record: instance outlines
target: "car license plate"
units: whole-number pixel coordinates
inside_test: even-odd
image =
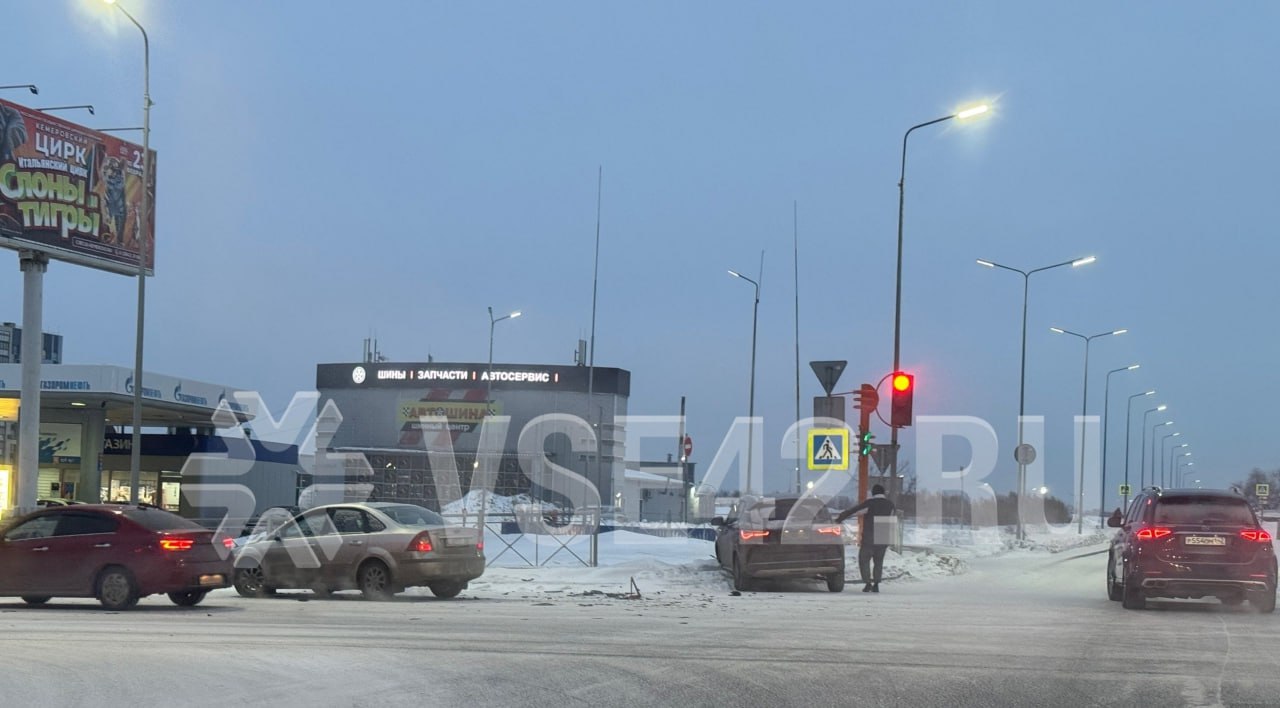
[[[1192,536],[1185,537],[1184,541],[1185,545],[1202,546],[1226,546],[1226,541],[1225,537],[1219,536]]]
[[[470,545],[471,541],[470,537],[458,537],[450,536],[445,538],[445,545],[448,547],[454,547]]]
[[[224,576],[221,574],[212,574],[208,575],[201,575],[199,578],[199,584],[203,586],[210,585],[219,585],[224,583]]]

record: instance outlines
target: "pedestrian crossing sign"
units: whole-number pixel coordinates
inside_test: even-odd
[[[1119,494],[1124,497],[1127,497],[1131,495],[1131,486],[1128,484],[1120,484],[1119,487]]]
[[[807,464],[810,471],[849,470],[849,430],[845,428],[811,429],[808,434],[808,457]]]

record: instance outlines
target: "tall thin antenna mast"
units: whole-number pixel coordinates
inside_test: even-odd
[[[795,405],[797,426],[795,429],[796,447],[795,489],[797,495],[802,494],[801,481],[801,461],[803,457],[799,427],[801,416],[800,363],[800,326],[798,250],[798,202],[793,200],[793,254],[795,301]]]

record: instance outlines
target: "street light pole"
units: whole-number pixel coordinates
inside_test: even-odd
[[[1143,417],[1143,422],[1141,430],[1140,450],[1140,489],[1145,488],[1146,474],[1146,458],[1145,454],[1146,446],[1146,432],[1149,414],[1155,412],[1161,412],[1167,409],[1167,405],[1162,404],[1144,412]]]
[[[149,39],[145,29],[132,15],[114,0],[104,0],[109,4],[113,4],[141,32],[144,45],[144,69],[142,171],[143,183],[140,212],[137,218],[138,230],[138,261],[137,274],[138,284],[136,326],[135,359],[133,378],[133,398],[130,470],[130,503],[136,505],[139,501],[141,453],[145,301],[148,228],[151,189],[149,141],[151,101],[149,91]],[[123,240],[124,235],[119,233],[118,238]],[[159,483],[157,478],[157,498]]]
[[[978,264],[989,268],[1006,270],[1021,275],[1024,280],[1024,293],[1022,313],[1020,379],[1018,425],[1018,446],[1023,445],[1025,405],[1026,350],[1030,276],[1036,273],[1070,265],[1074,268],[1095,262],[1097,257],[1087,256],[1027,271],[1000,264],[989,260],[977,259]],[[1025,493],[1025,465],[1019,463],[1016,483],[1018,495],[1017,535],[1020,540],[1026,536],[1020,511]]]
[[[1132,406],[1133,402],[1136,398],[1154,395],[1156,392],[1154,389],[1148,391],[1131,395],[1127,403],[1126,422],[1125,461],[1125,473],[1124,482],[1126,489],[1130,489],[1129,462],[1130,456]],[[1127,509],[1128,494],[1122,496],[1125,509]]]
[[[753,434],[755,425],[754,418],[754,400],[758,311],[760,299],[760,287],[758,282],[736,271],[728,270],[729,274],[754,285],[753,319],[749,393],[749,410],[748,441],[746,480],[746,493],[750,494],[752,490],[751,486],[753,463]]]
[[[1167,486],[1166,481],[1166,467],[1165,462],[1166,458],[1165,453],[1165,444],[1169,439],[1182,436],[1180,432],[1174,432],[1162,436],[1160,442],[1160,454],[1161,452],[1159,473],[1161,481],[1161,486]],[[1168,479],[1168,484],[1172,484],[1172,479]],[[1153,457],[1153,466],[1154,464],[1154,455]],[[1155,476],[1153,472],[1153,478]]]
[[[1103,431],[1102,471],[1100,489],[1100,506],[1099,517],[1100,527],[1104,527],[1105,522],[1106,494],[1106,478],[1108,450],[1108,436],[1109,428],[1108,424],[1109,410],[1109,385],[1111,376],[1117,372],[1136,370],[1141,367],[1138,363],[1126,367],[1110,370],[1105,377],[1104,394],[1104,408],[1102,421]]]
[[[1100,337],[1118,335],[1126,333],[1128,329],[1121,329],[1104,332],[1092,335],[1085,335],[1056,327],[1050,327],[1051,332],[1073,336],[1083,340],[1085,344],[1084,371],[1084,379],[1082,401],[1081,431],[1080,474],[1078,489],[1076,512],[1078,524],[1078,533],[1083,535],[1083,502],[1085,472],[1085,444],[1087,427],[1084,420],[1087,415],[1087,406],[1089,371],[1088,367],[1090,346],[1092,340]]]
[[[1157,484],[1155,448],[1156,446],[1156,437],[1157,433],[1156,428],[1172,425],[1174,421],[1165,421],[1152,427],[1151,447],[1152,451],[1151,460],[1151,478],[1153,486]]]
[[[488,311],[490,322],[489,352],[487,372],[486,403],[487,408],[492,405],[492,381],[493,377],[492,373],[494,344],[494,335],[496,324],[504,320],[517,318],[521,316],[522,312],[516,311],[498,318],[494,318],[493,309],[490,305]]]
[[[1170,447],[1170,452],[1169,468],[1168,472],[1171,485],[1176,481],[1181,484],[1181,480],[1176,480],[1176,473],[1174,467],[1175,463],[1178,458],[1172,453],[1176,450],[1189,447],[1191,446],[1187,442]]]
[[[21,89],[27,89],[32,94],[40,94],[37,86],[33,84],[19,84],[17,85],[10,85],[0,86],[0,90]]]
[[[989,104],[982,103],[949,115],[914,125],[905,132],[902,147],[899,187],[899,207],[897,225],[897,256],[896,261],[893,366],[892,372],[900,371],[901,314],[903,258],[903,227],[905,204],[905,171],[908,140],[911,133],[918,129],[955,119],[963,120],[988,113],[991,108]],[[897,479],[898,426],[891,426],[891,439],[890,444],[893,451],[890,464],[890,479]]]

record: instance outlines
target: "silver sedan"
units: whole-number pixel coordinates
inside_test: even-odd
[[[438,513],[409,503],[340,503],[313,508],[303,512],[268,536],[254,538],[235,551],[234,586],[245,597],[269,596],[279,589],[309,589],[319,594],[352,589],[359,589],[367,599],[384,600],[408,587],[427,586],[436,597],[452,598],[466,588],[469,581],[482,575],[486,566],[480,529],[449,524]]]

